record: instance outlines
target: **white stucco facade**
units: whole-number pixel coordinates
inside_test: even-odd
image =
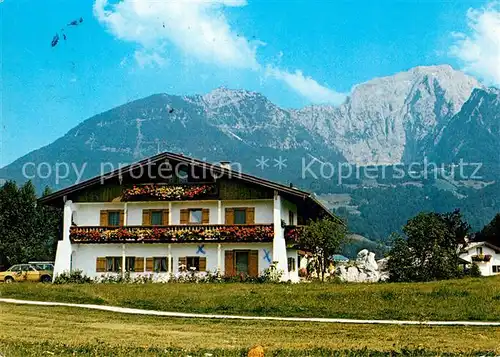
[[[477,264],[481,272],[481,276],[488,276],[493,275],[500,274],[500,248],[491,245],[485,242],[475,242],[469,244],[464,250],[460,257],[465,260],[472,263],[473,262]],[[491,256],[491,259],[488,261],[473,261],[473,257],[478,255]]]
[[[254,200],[222,201],[212,200],[210,201],[177,201],[169,202],[165,201],[159,202],[119,202],[113,203],[109,202],[103,203],[73,203],[73,223],[79,226],[98,226],[100,217],[99,215],[101,210],[123,209],[126,213],[125,226],[137,226],[142,225],[142,211],[145,209],[170,209],[170,225],[176,225],[180,224],[180,209],[192,208],[209,209],[209,224],[224,224],[224,213],[226,208],[251,207],[255,208],[255,224],[273,224],[273,200]],[[285,201],[283,204],[282,210],[287,213],[283,215],[288,219],[288,208],[296,210],[295,206]]]
[[[287,249],[282,224],[290,224],[289,217],[297,217],[297,207],[277,194],[273,199],[226,201],[220,200],[160,202],[84,202],[74,203],[66,201],[64,211],[64,228],[63,240],[59,241],[54,272],[54,277],[63,271],[80,270],[90,277],[98,277],[107,273],[97,272],[96,261],[98,257],[135,257],[141,258],[172,257],[171,274],[179,272],[179,257],[206,257],[206,272],[225,272],[225,250],[238,251],[258,251],[258,271],[260,276],[274,262],[278,262],[278,268],[284,272],[283,280],[298,281],[298,267],[300,263],[295,249]],[[225,224],[225,208],[252,207],[254,211],[254,224],[265,224],[274,225],[274,238],[272,242],[258,243],[253,242],[223,243],[206,242],[190,243],[71,243],[69,232],[72,225],[80,228],[100,226],[100,210],[124,210],[124,226],[142,226],[143,210],[154,209],[169,209],[169,225],[180,225],[180,209],[209,209],[209,224]],[[156,273],[144,271],[143,273],[131,272],[131,277],[148,274],[154,275],[154,280],[169,277],[169,272]]]

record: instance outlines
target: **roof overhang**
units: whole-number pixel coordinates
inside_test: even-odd
[[[280,194],[305,200],[320,210],[327,216],[339,222],[344,222],[337,217],[322,203],[316,198],[314,194],[292,187],[240,172],[229,168],[195,159],[182,155],[169,152],[164,152],[110,172],[95,177],[65,188],[43,197],[38,200],[38,203],[56,206],[63,206],[67,196],[91,187],[103,184],[123,177],[124,173],[164,161],[170,161],[181,162],[198,168],[204,170],[208,170],[219,177],[224,177],[239,180],[248,183],[271,189]]]

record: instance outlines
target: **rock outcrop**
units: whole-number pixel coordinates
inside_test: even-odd
[[[354,264],[350,266],[346,265],[341,265],[337,267],[336,274],[342,281],[349,282],[375,282],[387,280],[388,276],[386,271],[387,261],[383,259],[379,261],[380,265],[375,259],[375,253],[369,251],[363,248],[358,254]]]

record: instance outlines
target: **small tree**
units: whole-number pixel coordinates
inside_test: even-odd
[[[460,276],[459,266],[459,248],[469,230],[469,225],[463,220],[459,211],[445,214],[431,213],[422,213],[411,219],[403,228],[406,238],[395,234],[393,241],[392,249],[389,253],[388,268],[391,281],[425,281],[455,278]]]
[[[345,224],[342,222],[335,221],[331,218],[327,218],[311,222],[304,230],[303,234],[299,237],[299,244],[305,249],[309,250],[314,256],[317,259],[316,270],[322,281],[324,281],[324,277],[330,260],[333,255],[339,253],[342,247],[347,241],[347,232]]]

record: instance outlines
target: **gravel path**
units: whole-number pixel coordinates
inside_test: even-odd
[[[168,317],[187,318],[216,319],[241,320],[259,320],[280,321],[303,322],[337,323],[350,324],[377,324],[400,325],[425,325],[448,326],[496,326],[500,327],[500,322],[464,321],[427,321],[405,320],[366,320],[354,319],[332,318],[314,318],[292,317],[251,316],[227,315],[209,314],[189,313],[148,310],[101,305],[64,303],[60,302],[52,302],[21,300],[4,298],[0,298],[0,302],[6,303],[17,304],[45,306],[55,306],[74,307],[113,312],[130,314],[160,316]]]

